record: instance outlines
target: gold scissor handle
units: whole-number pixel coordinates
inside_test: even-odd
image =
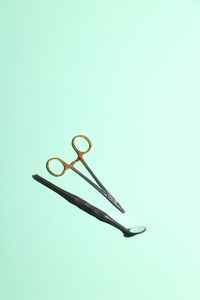
[[[49,159],[46,164],[46,167],[49,173],[54,176],[58,177],[64,175],[67,170],[71,168],[72,169],[78,173],[80,172],[73,167],[75,163],[81,160],[85,165],[87,165],[86,164],[82,157],[85,154],[89,152],[92,146],[92,144],[89,138],[83,135],[76,135],[72,140],[72,146],[78,155],[78,158],[69,164],[69,165],[61,159],[56,157]],[[81,151],[76,147],[75,142],[75,140],[78,138],[82,138],[86,140],[87,141],[89,146],[87,150],[85,151]],[[63,171],[60,173],[55,173],[51,170],[50,165],[51,161],[54,161],[52,160],[56,160],[58,161],[62,164],[63,168]]]
[[[83,135],[79,135],[75,136],[72,140],[72,146],[78,155],[79,158],[82,159],[82,156],[90,151],[92,147],[92,144],[89,138]],[[85,151],[81,151],[76,147],[75,142],[75,141],[77,138],[81,138],[85,139],[88,143],[88,149]]]
[[[64,174],[67,170],[68,169],[72,166],[70,165],[69,165],[62,160],[62,159],[55,157],[50,159],[49,159],[46,164],[46,167],[49,173],[54,176],[58,177],[64,175]],[[55,160],[59,161],[62,165],[63,167],[63,171],[59,174],[53,172],[50,167],[50,162],[54,160]]]

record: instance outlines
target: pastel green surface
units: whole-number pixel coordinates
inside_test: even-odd
[[[50,1],[8,1],[1,2],[0,16],[1,44],[1,88],[0,92],[1,110],[1,161],[0,256],[1,260],[0,277],[0,299],[5,300],[108,300],[112,299],[119,300],[161,300],[196,300],[200,298],[199,283],[200,252],[199,231],[200,191],[199,187],[200,153],[199,133],[200,87],[200,43],[199,39],[200,23],[200,6],[198,1],[104,1]],[[45,163],[50,157],[57,156],[69,163],[77,156],[71,146],[71,138],[78,134],[88,135],[94,146],[85,158],[89,165],[107,188],[126,210],[128,215],[134,217],[139,225],[147,227],[146,233],[127,239],[116,229],[91,217],[32,179],[31,175],[36,173],[86,200],[111,214],[115,214],[115,208],[91,187],[72,171],[60,178],[55,178],[46,172]]]

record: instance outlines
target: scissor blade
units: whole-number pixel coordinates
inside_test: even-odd
[[[117,206],[119,210],[123,213],[125,213],[125,211],[119,203],[120,202],[117,202]]]
[[[107,190],[96,176],[85,161],[84,160],[82,157],[81,161],[91,175],[97,183],[101,189],[99,189],[97,188],[111,203],[123,213],[126,211],[121,207],[121,206],[115,199]],[[86,179],[90,184],[91,182],[85,178],[83,179]],[[94,185],[94,182],[92,185],[96,188]],[[83,177],[80,173],[79,175],[81,175]]]
[[[125,211],[119,203],[120,202],[116,201],[116,200],[108,191],[106,197],[116,208],[117,208],[123,213],[125,213]]]
[[[82,157],[81,161],[87,170],[94,179],[99,186],[102,190],[106,191],[106,189],[100,181],[96,176],[92,170],[90,168],[83,158]]]

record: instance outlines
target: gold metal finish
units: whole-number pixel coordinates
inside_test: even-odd
[[[69,164],[68,164],[61,159],[56,157],[49,159],[46,164],[46,167],[49,173],[54,176],[58,177],[64,175],[67,170],[69,169],[73,169],[76,173],[80,173],[74,166],[75,163],[79,161],[82,161],[84,165],[87,165],[83,158],[83,155],[89,152],[92,147],[92,144],[89,138],[83,135],[76,135],[72,140],[72,146],[76,152],[78,156],[76,160],[73,161]],[[75,140],[78,138],[83,138],[87,141],[89,146],[87,150],[86,151],[82,151],[78,150],[78,149],[75,144]],[[63,166],[63,172],[62,172],[59,174],[54,173],[51,169],[50,166],[50,162],[54,160],[58,160]]]

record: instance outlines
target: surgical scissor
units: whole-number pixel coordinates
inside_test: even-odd
[[[54,176],[60,176],[64,175],[67,170],[71,169],[85,180],[90,184],[97,190],[106,198],[117,208],[122,212],[124,213],[125,211],[122,207],[116,200],[108,191],[99,180],[93,172],[89,167],[85,160],[83,159],[83,155],[84,155],[90,151],[92,147],[92,144],[89,138],[83,135],[76,135],[72,140],[72,146],[76,152],[78,156],[77,159],[76,159],[69,164],[57,157],[52,158],[47,161],[46,165],[48,172]],[[84,166],[94,179],[95,180],[97,184],[96,184],[74,167],[75,163],[79,162],[80,160]],[[75,144],[75,140],[78,138],[82,138],[85,139],[88,143],[88,149],[85,151],[80,151]],[[63,168],[62,172],[58,174],[53,172],[50,166],[50,164],[53,160],[57,160],[58,161],[62,164]]]

